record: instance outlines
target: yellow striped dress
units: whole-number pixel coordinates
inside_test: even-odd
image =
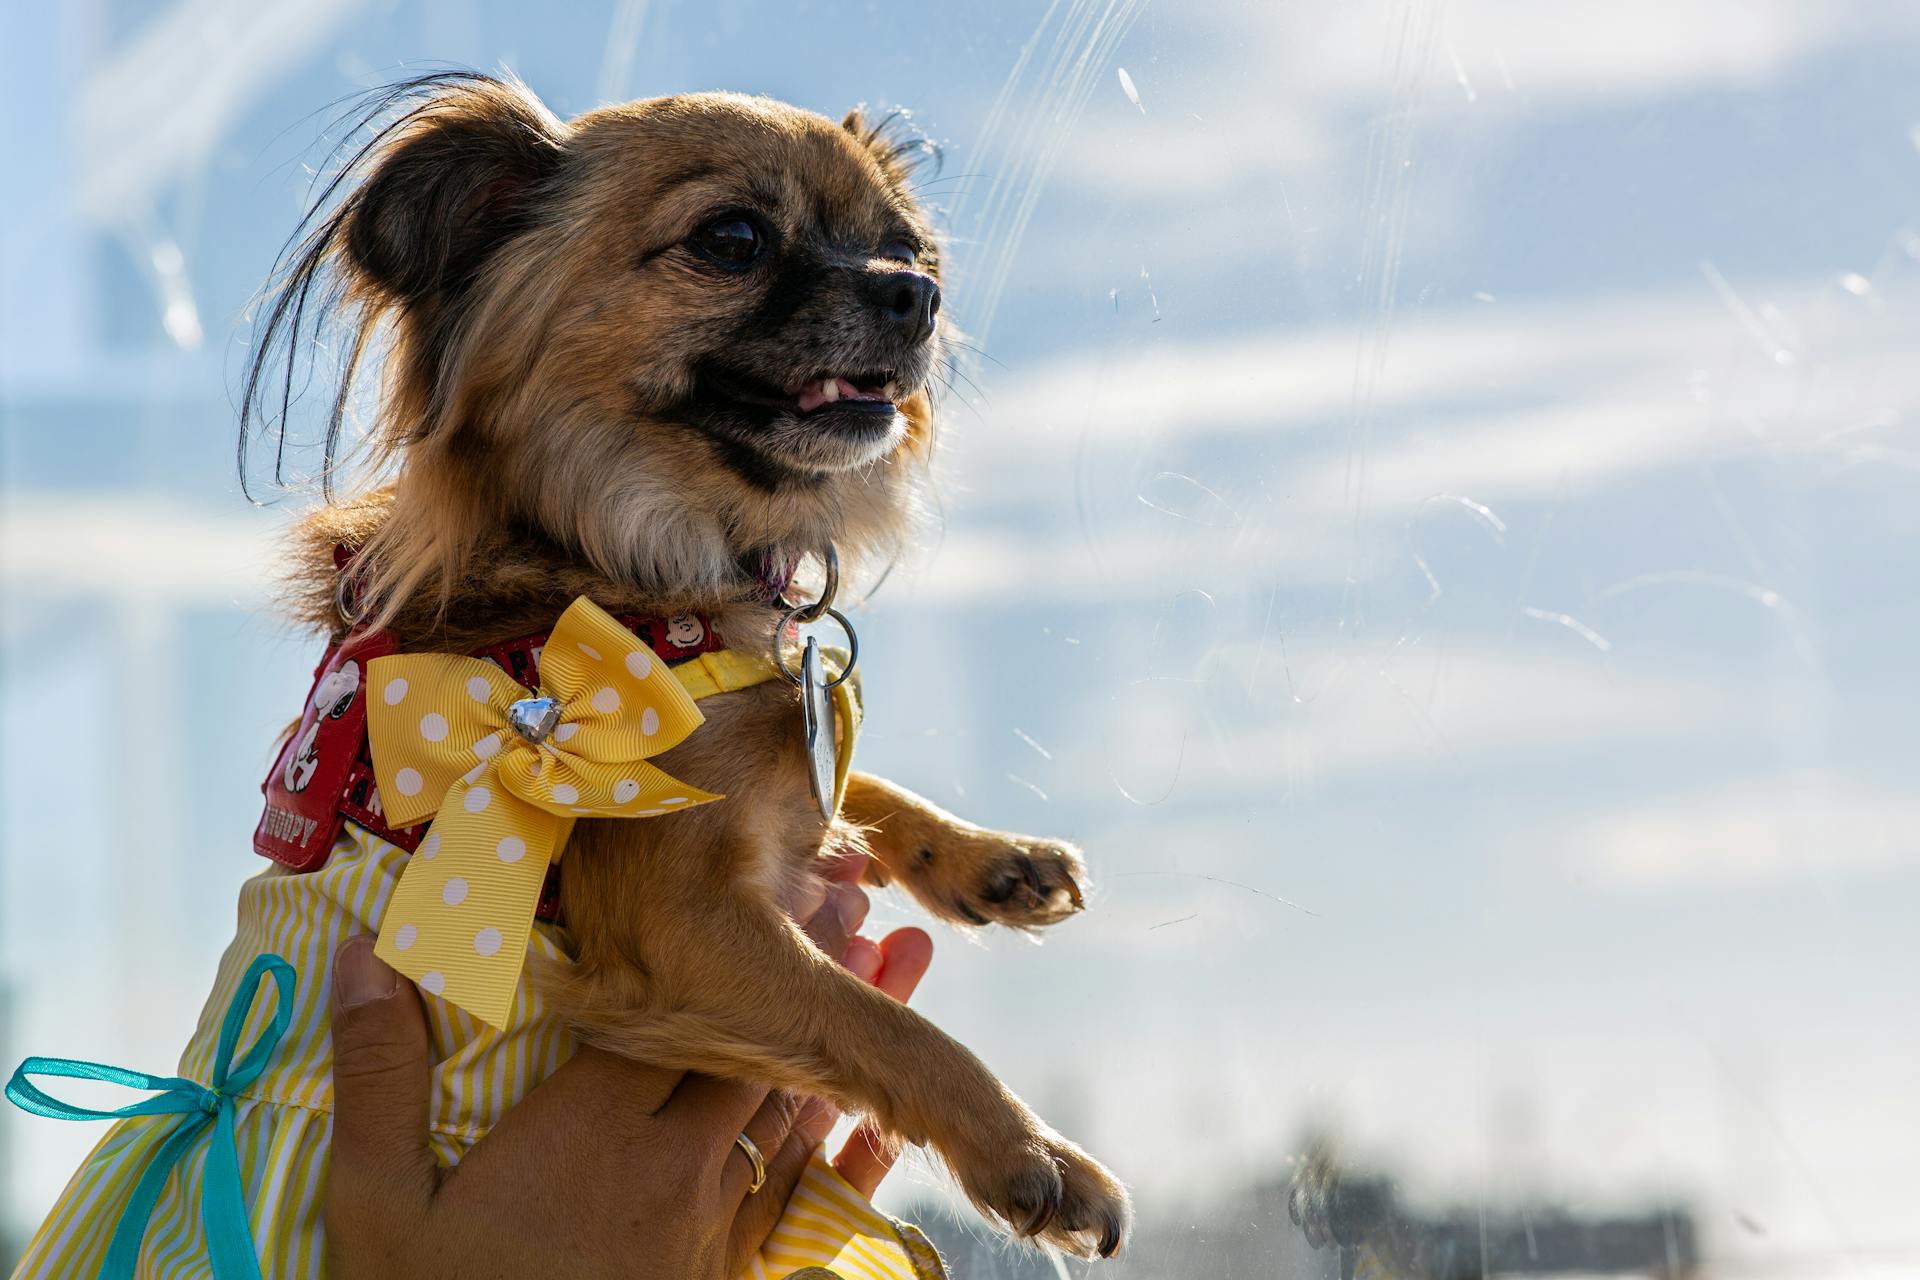
[[[312,1280],[325,1274],[321,1218],[331,1128],[330,971],[332,952],[350,935],[375,932],[408,853],[348,822],[323,869],[299,875],[274,865],[243,885],[236,936],[222,958],[215,985],[180,1064],[179,1075],[203,1083],[210,1079],[221,1021],[250,962],[265,952],[285,957],[300,975],[292,1020],[264,1072],[237,1097],[235,1133],[243,1191],[262,1274],[270,1280]],[[424,994],[434,1066],[430,1121],[432,1145],[443,1164],[455,1164],[508,1110],[572,1054],[572,1038],[523,975],[511,1026],[497,1033],[450,1005]],[[746,1274],[754,1280],[779,1280],[810,1267],[850,1280],[937,1280],[945,1274],[936,1252],[917,1230],[880,1214],[816,1155],[782,1219]],[[24,1253],[15,1280],[62,1280],[99,1275],[113,1231],[140,1175],[177,1125],[178,1116],[158,1115],[117,1121],[83,1164]],[[171,1172],[150,1220],[134,1274],[141,1280],[209,1280],[212,1274],[200,1214],[201,1183],[212,1129],[203,1131]],[[563,932],[543,921],[535,925],[532,953],[562,958]],[[273,997],[257,999],[239,1042],[251,1043],[270,1019]]]

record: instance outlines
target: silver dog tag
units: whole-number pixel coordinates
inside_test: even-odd
[[[831,696],[826,684],[820,651],[816,640],[810,637],[805,642],[801,665],[804,725],[809,767],[809,780],[823,820],[833,817],[837,764],[836,726]]]

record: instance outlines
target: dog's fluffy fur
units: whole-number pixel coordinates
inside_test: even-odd
[[[615,613],[709,612],[735,648],[769,645],[779,615],[757,595],[747,565],[834,545],[851,576],[896,553],[908,536],[933,429],[929,388],[942,345],[934,236],[909,187],[910,148],[853,112],[841,125],[769,99],[706,93],[612,106],[563,123],[518,84],[462,73],[409,83],[380,104],[380,129],[329,187],[272,300],[247,387],[253,428],[276,395],[283,434],[292,363],[316,319],[342,323],[346,360],[329,427],[329,461],[362,359],[383,348],[382,384],[367,438],[377,488],[330,503],[303,522],[292,574],[295,611],[337,635],[335,546],[351,548],[352,599],[408,651],[459,651],[546,628],[578,594]],[[760,1080],[869,1114],[900,1141],[932,1144],[976,1203],[1015,1231],[1081,1254],[1113,1254],[1130,1215],[1123,1187],[1100,1165],[1044,1124],[967,1049],[820,954],[779,909],[831,855],[868,848],[873,884],[899,882],[934,912],[962,924],[1050,925],[1081,908],[1082,863],[1071,845],[977,828],[878,778],[855,774],[839,819],[823,824],[808,791],[796,690],[780,680],[703,701],[707,725],[659,762],[672,774],[728,800],[655,821],[580,821],[566,851],[561,901],[578,956],[566,971],[542,975],[584,1039],[641,1060]],[[806,414],[781,400],[809,378],[885,374],[898,413],[841,405]],[[717,220],[749,223],[764,248],[748,265],[716,259],[704,237]]]

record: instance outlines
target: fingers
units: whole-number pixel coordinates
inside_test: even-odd
[[[676,1140],[719,1151],[744,1129],[747,1123],[769,1096],[768,1086],[688,1072],[656,1118],[673,1126],[678,1132]]]
[[[436,1174],[428,1139],[430,1061],[424,1016],[415,988],[373,954],[374,938],[359,935],[340,946],[334,960],[332,1028],[334,1109],[328,1204],[329,1234],[338,1226],[350,1234],[371,1235],[410,1210],[423,1213],[433,1194]]]
[[[871,981],[885,993],[903,1003],[909,999],[930,966],[933,952],[932,940],[926,932],[917,928],[907,927],[892,931],[878,944],[882,962],[879,974]]]
[[[768,1165],[795,1131],[806,1104],[783,1090],[776,1090],[770,1093],[740,1131],[761,1155],[761,1166],[757,1172],[763,1177],[769,1176]],[[763,1189],[754,1187],[755,1161],[736,1143],[722,1164],[722,1204],[732,1204]]]
[[[855,885],[829,884],[823,904],[802,924],[802,928],[824,954],[839,959],[867,916],[869,904],[867,895]]]
[[[884,962],[882,953],[878,945],[866,937],[855,936],[847,944],[840,957],[842,965],[862,981],[871,985],[875,983],[883,967]]]
[[[831,883],[857,885],[872,860],[865,853],[847,853],[825,860],[820,863],[820,877],[803,877],[790,891],[790,895],[781,905],[793,919],[804,921],[814,915],[826,900]]]
[[[857,886],[872,861],[869,855],[859,852],[837,855],[825,863],[825,874],[829,881]]]
[[[828,1105],[816,1100],[804,1104],[790,1133],[777,1151],[768,1151],[766,1180],[759,1192],[744,1196],[731,1230],[728,1275],[742,1275],[781,1217],[813,1154],[833,1122],[834,1113]]]
[[[687,1074],[681,1070],[636,1061],[584,1044],[551,1076],[535,1088],[535,1094],[544,1089],[598,1098],[597,1105],[635,1120],[656,1116],[670,1103]]]
[[[899,1150],[869,1121],[863,1121],[850,1136],[832,1163],[837,1173],[863,1197],[871,1199],[897,1160]]]

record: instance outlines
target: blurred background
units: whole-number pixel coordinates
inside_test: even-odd
[[[942,530],[859,614],[870,714],[862,761],[976,820],[1080,840],[1099,876],[1090,911],[1045,939],[940,937],[921,1005],[1136,1187],[1142,1230],[1116,1277],[1327,1276],[1377,1261],[1424,1275],[1587,1273],[1920,1277],[1920,740],[1916,740],[1920,418],[1920,12],[1897,0],[1341,0],[1067,0],[973,4],[207,0],[7,0],[0,49],[0,486],[0,1059],[46,1052],[169,1071],[228,937],[271,742],[305,693],[318,646],[277,619],[270,594],[275,536],[308,495],[249,506],[233,474],[234,400],[250,300],[303,210],[343,95],[447,64],[517,72],[562,115],[614,100],[711,87],[768,93],[824,112],[905,106],[946,155],[924,189],[949,237],[949,304],[978,349],[945,405]],[[0,1114],[0,1260],[11,1258],[97,1132]],[[966,1277],[1083,1274],[992,1243],[923,1163],[894,1177],[886,1203],[924,1215]],[[1351,1245],[1313,1252],[1287,1215],[1287,1187],[1306,1167]],[[885,897],[881,924],[918,916]]]

